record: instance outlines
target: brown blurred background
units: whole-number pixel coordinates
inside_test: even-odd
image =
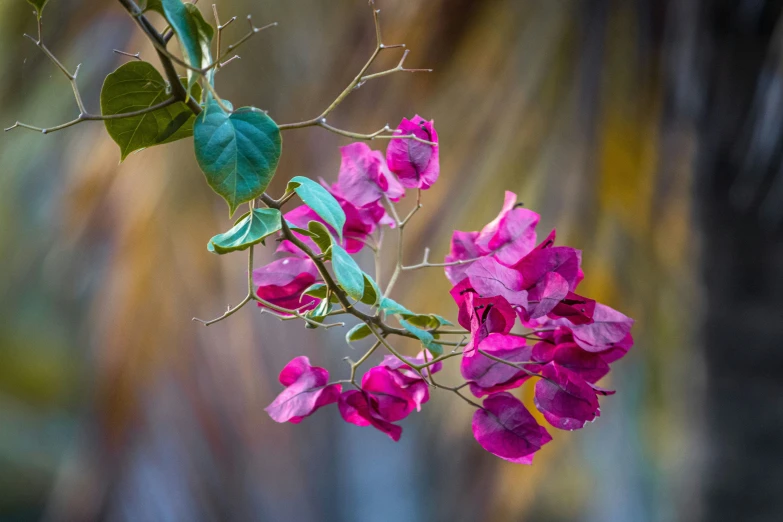
[[[603,401],[602,418],[579,433],[558,432],[531,467],[509,464],[483,452],[471,437],[469,408],[438,392],[423,413],[406,420],[401,443],[343,423],[334,411],[322,411],[299,426],[274,424],[262,410],[279,390],[275,375],[290,358],[303,353],[338,376],[346,370],[342,358],[356,353],[342,342],[343,331],[315,332],[246,309],[207,330],[189,319],[213,316],[243,296],[244,255],[217,257],[205,251],[206,240],[229,225],[223,201],[210,191],[195,163],[190,140],[133,154],[124,162],[100,123],[88,123],[47,136],[19,129],[0,138],[0,504],[0,520],[214,521],[768,521],[783,520],[783,304],[781,221],[783,217],[783,100],[781,2],[769,0],[379,0],[385,42],[409,45],[409,67],[434,67],[435,73],[391,76],[363,85],[329,119],[337,127],[367,132],[416,113],[435,120],[440,135],[442,171],[408,237],[406,258],[414,263],[428,245],[436,258],[445,254],[452,229],[476,230],[497,214],[506,188],[542,215],[542,232],[556,226],[561,241],[584,250],[584,292],[636,318],[636,346],[611,375],[618,394]],[[276,20],[280,25],[253,38],[218,76],[218,89],[235,105],[257,105],[282,124],[316,116],[353,77],[372,50],[375,32],[365,0],[219,0],[221,17],[251,13],[258,26]],[[79,82],[88,107],[97,113],[101,79],[125,60],[111,49],[135,52],[157,65],[154,53],[116,1],[51,0],[44,18],[45,41],[70,69],[82,62]],[[48,127],[75,117],[76,109],[65,79],[21,33],[36,31],[31,9],[23,0],[0,1],[0,125],[18,120]],[[295,174],[335,179],[343,139],[316,128],[286,133],[283,155],[271,192],[278,195]],[[436,269],[411,274],[395,295],[411,307],[455,317],[447,279]],[[226,31],[226,42],[239,37],[246,28],[239,22]],[[394,66],[400,55],[390,49],[377,64]],[[268,248],[256,255],[258,265],[272,257]],[[210,0],[199,5],[210,21]]]

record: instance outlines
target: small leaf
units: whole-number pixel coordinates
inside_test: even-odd
[[[304,315],[308,318],[318,322],[323,322],[326,316],[331,312],[332,308],[330,302],[324,299],[320,302],[316,308],[305,313]],[[318,327],[317,325],[314,325],[308,322],[305,323],[306,328],[314,329]]]
[[[415,314],[400,304],[393,300],[389,298],[383,297],[380,302],[379,308],[384,311],[388,314],[400,314],[415,315]]]
[[[220,254],[244,250],[253,245],[263,242],[265,238],[275,233],[281,229],[281,212],[276,209],[263,208],[254,210],[227,232],[213,236],[208,245],[208,250]]]
[[[122,161],[132,152],[151,146],[172,142],[192,135],[195,116],[183,102],[178,102],[155,111],[132,117],[104,120],[105,127],[112,138],[120,147]],[[121,66],[106,77],[101,92],[101,113],[106,116],[142,110],[153,106],[167,100],[171,96],[167,84],[157,70],[149,63],[141,61],[132,61]],[[200,86],[196,85],[194,89],[194,96],[200,96]]]
[[[310,221],[308,224],[308,229],[310,233],[310,236],[323,253],[327,252],[332,245],[332,237],[327,228],[324,224],[317,221]]]
[[[35,8],[38,19],[41,19],[44,8],[48,1],[49,0],[27,0],[27,2]]]
[[[399,322],[406,330],[417,337],[425,348],[431,353],[436,356],[442,355],[443,349],[441,345],[434,342],[434,338],[432,334],[415,326],[404,319],[400,319]]]
[[[368,275],[364,272],[364,286],[363,295],[361,299],[362,303],[375,306],[383,296],[376,282]]]
[[[289,181],[286,192],[295,191],[302,200],[307,205],[320,217],[336,231],[341,242],[346,218],[345,214],[337,200],[323,187],[319,184],[308,178],[301,176],[296,176]]]
[[[443,325],[452,325],[452,323],[437,314],[401,314],[403,318],[415,326],[428,330],[434,330]]]
[[[349,343],[353,341],[357,341],[372,335],[372,332],[368,326],[364,323],[361,323],[356,325],[347,332],[346,337],[346,341]]]
[[[360,301],[364,294],[364,274],[358,265],[354,260],[343,248],[338,245],[333,243],[331,248],[332,256],[332,264],[338,283],[349,296]]]
[[[282,141],[277,124],[262,111],[250,107],[242,108],[229,115],[222,111],[214,101],[196,120],[194,127],[194,139],[196,158],[211,187],[228,202],[231,215],[239,205],[261,195],[267,187],[275,173],[281,153]]]
[[[328,287],[322,283],[315,283],[303,291],[303,295],[308,295],[320,299],[325,299],[326,297]],[[333,293],[330,297],[331,302],[335,303],[339,302],[338,298]]]

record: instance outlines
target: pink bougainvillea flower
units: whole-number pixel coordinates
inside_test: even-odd
[[[516,206],[517,195],[507,190],[505,194],[505,203],[498,217],[482,229],[476,239],[476,246],[482,255],[492,254],[499,262],[507,266],[512,266],[533,250],[536,245],[536,234],[535,230],[540,218],[538,214],[528,209]]]
[[[527,308],[528,304],[528,293],[524,288],[523,276],[520,272],[502,265],[492,257],[483,257],[470,265],[466,272],[471,285],[480,297],[488,298],[498,296],[505,298],[512,305]]]
[[[481,256],[477,246],[475,243],[479,233],[477,232],[470,232],[454,231],[452,236],[450,252],[445,259],[445,263],[450,263],[475,259]],[[470,263],[450,266],[445,267],[445,272],[447,277],[452,284],[456,284],[467,276],[466,271],[470,265]]]
[[[385,355],[381,365],[391,370],[396,371],[399,376],[399,380],[406,385],[413,384],[422,380],[422,375],[429,375],[426,369],[422,370],[422,374],[420,374],[414,369],[409,366],[393,355]],[[427,362],[424,358],[424,352],[422,351],[415,357],[403,357],[410,363],[418,366],[432,360],[431,356],[427,356]],[[439,372],[443,366],[443,362],[437,362],[429,366],[429,373],[433,374]]]
[[[470,382],[470,390],[476,397],[481,397],[502,391],[517,388],[530,378],[529,372],[539,371],[540,366],[533,364],[524,366],[526,371],[492,359],[481,353],[477,353],[472,357],[463,357],[461,364],[461,372],[463,377]],[[497,333],[491,333],[478,344],[478,350],[512,363],[520,363],[532,361],[532,347],[526,344],[525,338]]]
[[[591,352],[599,352],[618,347],[618,343],[622,343],[629,334],[634,321],[623,314],[603,304],[596,303],[590,324],[574,325],[564,324],[562,319],[558,320],[558,324],[568,327],[571,331],[575,342],[584,349]]]
[[[580,429],[588,422],[594,420],[600,413],[596,391],[579,375],[554,363],[550,363],[543,367],[541,374],[545,379],[541,379],[536,383],[534,401],[537,408],[541,411],[548,422],[559,429],[570,430]]]
[[[557,346],[552,359],[555,364],[560,367],[565,368],[579,375],[589,383],[595,383],[607,374],[610,370],[609,365],[598,353],[589,352],[583,349],[575,343],[565,343]]]
[[[629,332],[620,342],[612,343],[611,347],[598,353],[604,361],[610,364],[620,359],[626,355],[634,343],[632,335]]]
[[[555,306],[548,314],[548,318],[556,319],[564,318],[574,325],[582,325],[592,323],[596,304],[594,300],[579,295],[569,291],[564,298],[559,302]]]
[[[318,300],[310,296],[303,296],[303,291],[319,279],[319,274],[315,265],[309,258],[287,257],[272,262],[253,271],[253,281],[258,297],[275,305],[289,309],[309,310],[315,307]],[[258,306],[263,306],[260,302]]]
[[[363,376],[361,386],[363,391],[376,398],[376,410],[382,419],[392,422],[398,421],[406,417],[415,409],[419,409],[422,403],[427,402],[429,396],[426,383],[422,381],[408,385],[404,385],[404,380],[399,378],[397,372],[384,366],[377,366],[372,368]],[[424,392],[420,388],[419,384],[423,386]]]
[[[438,145],[431,145],[410,139],[394,139],[389,142],[386,153],[387,166],[398,178],[402,186],[406,188],[417,188],[426,190],[436,182],[440,170]],[[434,122],[425,120],[417,115],[411,120],[403,118],[395,132],[401,135],[414,135],[419,138],[437,144],[438,136],[434,126]]]
[[[473,434],[478,443],[487,451],[503,459],[515,463],[532,465],[533,454],[552,439],[544,427],[540,426],[521,401],[509,393],[502,392],[491,395],[484,400],[483,408],[475,412],[472,423]]]
[[[459,324],[471,332],[471,337],[464,349],[465,356],[470,357],[474,355],[476,346],[491,333],[499,332],[505,334],[509,333],[513,327],[516,319],[516,313],[506,299],[501,296],[486,298],[479,297],[471,286],[469,280],[466,278],[451,290],[451,294],[459,308],[458,319]]]
[[[273,420],[280,423],[285,422],[298,423],[323,406],[337,402],[341,391],[341,384],[328,385],[329,377],[328,371],[323,368],[311,366],[308,358],[303,355],[292,360],[284,367],[279,376],[280,383],[286,387],[265,410]]]
[[[340,395],[338,406],[341,415],[346,422],[362,427],[371,426],[386,434],[394,441],[399,441],[403,429],[399,426],[382,418],[377,411],[377,399],[369,394],[356,390],[350,390]]]
[[[568,247],[550,247],[541,249],[535,249],[513,265],[513,268],[520,272],[524,280],[526,288],[531,288],[542,283],[548,274],[555,273],[561,276],[567,283],[567,290],[574,292],[578,282],[581,260],[581,251]]]
[[[542,317],[550,313],[568,294],[568,283],[566,279],[556,272],[549,272],[528,291],[528,295],[529,303],[526,309],[528,319],[534,319]]]
[[[357,142],[340,148],[342,159],[337,184],[340,194],[348,201],[357,207],[363,207],[379,201],[385,193],[394,201],[399,200],[404,194],[404,190],[397,179],[388,169],[384,158],[379,151],[374,151],[366,144],[362,142]]]

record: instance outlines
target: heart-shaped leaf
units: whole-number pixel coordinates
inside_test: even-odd
[[[208,245],[208,250],[218,254],[225,254],[231,252],[244,250],[251,246],[264,241],[265,238],[281,230],[281,212],[276,209],[263,208],[261,209],[254,209],[227,232],[213,236]]]
[[[105,127],[112,138],[120,147],[122,161],[132,152],[151,146],[172,142],[192,135],[195,116],[189,108],[181,101],[152,112],[132,117],[104,120]],[[158,71],[149,63],[141,61],[132,61],[121,66],[106,77],[101,92],[101,111],[103,115],[114,115],[146,109],[167,100],[171,95],[164,80]],[[196,85],[194,89],[194,96],[200,97],[200,86]]]
[[[229,115],[221,110],[217,103],[211,102],[203,113],[197,117],[194,127],[194,139],[196,159],[205,175],[210,186],[227,201],[232,215],[239,205],[261,195],[273,177],[281,154],[282,140],[277,124],[262,111],[248,107],[241,108]]]
[[[302,200],[307,205],[320,217],[336,231],[341,242],[346,218],[345,214],[337,200],[323,187],[314,181],[302,176],[296,176],[289,181],[286,192],[295,191]]]
[[[42,17],[43,10],[48,1],[49,0],[27,0],[27,2],[35,8],[38,19]]]
[[[362,303],[373,306],[377,305],[382,297],[382,293],[376,282],[368,275],[364,272],[364,288],[363,295],[361,299]]]
[[[414,313],[402,305],[391,299],[386,297],[381,297],[379,308],[388,314],[415,315]]]

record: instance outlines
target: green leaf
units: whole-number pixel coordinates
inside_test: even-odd
[[[310,221],[308,224],[309,235],[324,254],[332,245],[333,241],[330,232],[324,224],[316,221]]]
[[[416,315],[409,310],[405,307],[393,300],[389,298],[383,297],[380,302],[379,308],[384,311],[388,314],[399,314]]]
[[[305,313],[304,315],[308,318],[318,322],[323,322],[326,316],[331,312],[332,308],[330,302],[324,299],[319,304],[316,308]],[[308,328],[313,329],[319,327],[308,322],[304,324]]]
[[[444,318],[436,314],[407,314],[403,313],[401,316],[410,323],[420,328],[427,330],[434,330],[444,325],[450,325],[454,324]]]
[[[375,306],[383,296],[376,282],[368,275],[364,272],[364,288],[363,295],[361,299],[362,303]]]
[[[228,231],[213,237],[208,244],[208,250],[218,254],[225,254],[231,252],[244,250],[253,245],[263,242],[265,238],[273,234],[281,229],[281,212],[276,209],[263,208],[255,209]]]
[[[443,349],[441,345],[435,342],[434,336],[430,333],[415,326],[409,322],[401,318],[399,321],[403,328],[418,338],[426,349],[436,356],[442,355]]]
[[[184,3],[180,0],[149,0],[145,10],[156,10],[164,16],[177,36],[187,63],[196,68],[202,68],[211,64],[212,60],[210,50],[211,41],[215,31],[204,19],[197,7],[189,3]],[[192,87],[198,78],[198,74],[193,71],[188,70],[188,90]],[[212,84],[213,69],[208,79]]]
[[[349,296],[357,300],[361,300],[364,294],[365,282],[364,274],[358,265],[350,255],[341,247],[334,242],[331,247],[332,257],[332,264],[336,278],[338,283]]]
[[[262,111],[249,107],[241,108],[228,115],[213,101],[204,112],[197,117],[194,127],[194,140],[196,159],[205,175],[210,186],[228,202],[231,216],[239,205],[261,195],[273,177],[281,154],[282,140],[277,124]]]
[[[373,333],[365,323],[361,323],[356,325],[352,328],[346,333],[346,342],[351,343],[349,342],[360,340],[369,336]]]
[[[120,147],[122,161],[132,152],[151,146],[172,142],[192,135],[195,116],[189,108],[181,101],[152,112],[133,117],[104,120],[105,127],[112,138]],[[132,61],[121,66],[106,77],[101,92],[101,113],[106,116],[142,110],[163,102],[171,96],[167,84],[157,70],[149,63],[141,61]],[[194,95],[200,96],[200,85],[194,86]]]
[[[336,231],[341,242],[346,218],[345,214],[337,200],[323,187],[314,181],[302,176],[296,176],[289,181],[286,192],[295,191],[302,200],[307,205],[320,217]]]
[[[41,19],[44,8],[48,1],[49,0],[27,0],[27,2],[35,8],[38,19]]]
[[[303,292],[303,295],[308,295],[320,299],[325,299],[327,292],[327,286],[322,283],[314,283]],[[332,293],[330,297],[331,302],[335,303],[339,302],[339,301],[336,295]]]

